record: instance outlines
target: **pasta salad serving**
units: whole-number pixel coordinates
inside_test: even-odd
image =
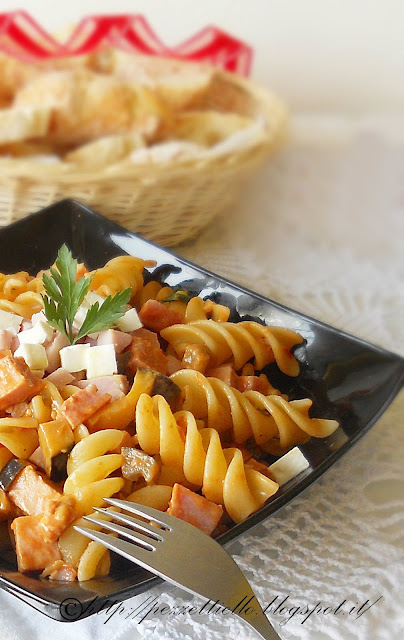
[[[269,455],[282,456],[312,437],[325,438],[339,427],[335,420],[310,417],[311,399],[292,400],[273,386],[263,370],[273,362],[286,376],[297,377],[300,366],[292,351],[304,338],[286,327],[265,326],[253,320],[229,321],[231,309],[210,299],[175,290],[145,276],[145,268],[154,264],[128,255],[114,258],[93,272],[74,259],[69,249],[63,244],[52,268],[33,276],[24,271],[8,275],[0,274],[0,519],[8,525],[20,572],[33,572],[48,580],[83,581],[110,573],[110,551],[74,530],[75,524],[100,529],[108,515],[98,513],[99,526],[81,520],[112,496],[151,506],[185,520],[214,537],[259,510],[278,491],[280,481],[274,465],[267,464]]]

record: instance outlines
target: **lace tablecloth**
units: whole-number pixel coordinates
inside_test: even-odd
[[[258,292],[393,351],[404,354],[404,265],[402,244],[404,236],[404,121],[398,118],[372,118],[352,119],[302,116],[294,119],[290,145],[247,184],[239,202],[196,240],[176,249],[181,255]],[[404,467],[402,460],[404,449],[404,399],[403,392],[369,433],[319,481],[280,512],[226,547],[251,581],[261,603],[271,605],[267,613],[283,640],[393,640],[404,637],[404,616],[400,593],[404,583]],[[0,629],[8,640],[24,638],[43,640],[45,633],[56,633],[59,640],[66,638],[108,640],[126,640],[140,637],[150,640],[239,637],[253,640],[255,634],[233,617],[178,614],[179,606],[203,603],[166,584],[89,619],[66,625],[50,621],[4,593],[0,593]],[[141,621],[130,613],[149,601],[161,610]],[[161,613],[164,604],[170,608]]]

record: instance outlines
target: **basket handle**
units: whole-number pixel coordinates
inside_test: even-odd
[[[214,26],[207,26],[190,38],[174,47],[166,47],[152,29],[144,16],[135,14],[109,15],[95,15],[85,17],[77,24],[68,40],[64,43],[59,42],[47,32],[25,11],[14,11],[0,14],[0,50],[20,59],[31,61],[86,54],[107,46],[113,46],[131,52],[146,55],[159,56],[181,60],[203,61],[230,72],[235,72],[245,76],[249,75],[252,63],[253,51],[251,47],[233,36]]]

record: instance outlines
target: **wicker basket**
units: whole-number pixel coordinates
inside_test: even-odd
[[[257,134],[238,148],[233,146],[227,152],[202,154],[201,157],[167,163],[124,164],[79,173],[66,163],[44,165],[19,159],[0,159],[0,225],[4,226],[65,197],[72,197],[86,204],[122,225],[164,246],[172,246],[194,236],[220,212],[234,201],[244,178],[278,148],[283,141],[286,127],[286,111],[280,99],[250,81],[219,70],[218,81],[223,89],[219,92],[211,91],[204,106],[226,111],[230,102],[235,112],[254,118],[263,123]]]

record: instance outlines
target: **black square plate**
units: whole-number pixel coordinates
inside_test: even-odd
[[[314,439],[299,448],[311,465],[282,487],[268,503],[244,522],[234,526],[218,539],[225,544],[275,512],[304,490],[349,449],[381,415],[401,388],[404,380],[404,361],[401,357],[338,330],[240,287],[188,262],[126,230],[74,200],[64,200],[0,230],[0,271],[7,274],[23,269],[33,274],[53,263],[59,247],[65,242],[79,261],[84,261],[90,269],[102,266],[109,259],[125,253],[157,261],[152,276],[174,287],[180,286],[204,297],[208,295],[232,308],[231,319],[252,318],[268,324],[286,326],[300,333],[305,339],[304,344],[296,349],[295,354],[301,365],[301,373],[297,379],[291,379],[281,374],[275,364],[268,368],[271,382],[292,398],[310,397],[314,401],[312,415],[337,419],[342,426],[328,439]],[[82,604],[82,617],[88,616],[90,603],[97,597],[97,611],[106,600],[121,600],[147,590],[160,580],[144,570],[114,557],[110,576],[82,583],[56,583],[18,573],[14,554],[7,545],[7,534],[0,537],[0,586],[45,614],[58,620],[69,620],[69,611],[60,604],[72,598]]]

